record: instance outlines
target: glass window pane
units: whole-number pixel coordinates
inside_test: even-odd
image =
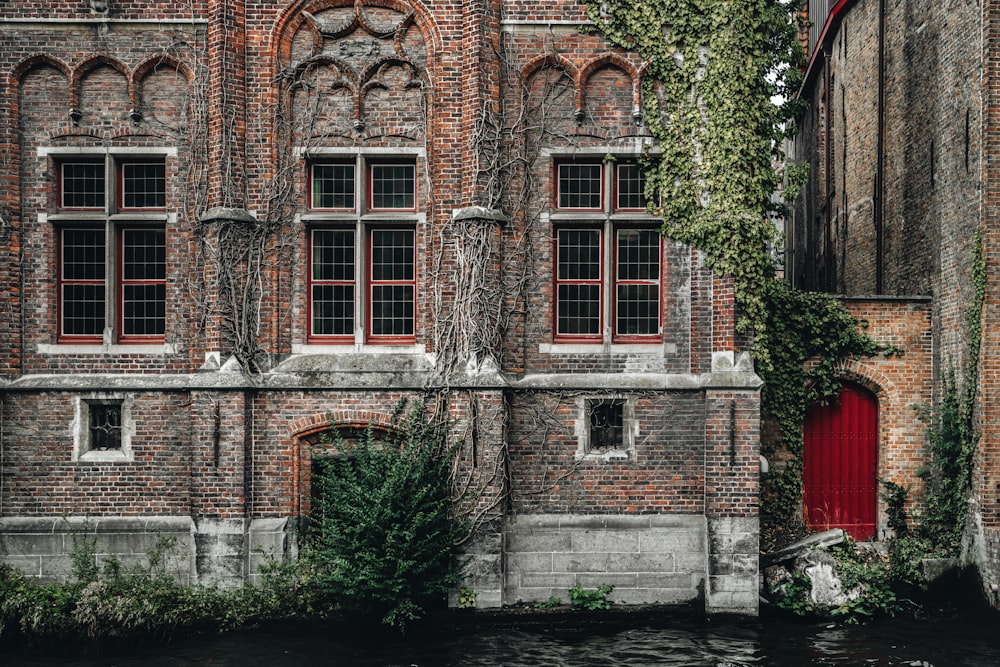
[[[655,335],[659,333],[659,286],[646,284],[628,284],[617,286],[617,312],[616,335]]]
[[[312,238],[312,273],[314,281],[353,281],[355,276],[355,247],[354,230],[314,230]]]
[[[90,450],[96,450],[121,449],[121,404],[89,404],[89,422]]]
[[[602,209],[602,164],[581,164],[569,163],[558,165],[558,207],[574,209]]]
[[[121,168],[121,205],[123,209],[165,209],[166,203],[165,165],[161,162],[154,163],[122,163]]]
[[[622,280],[658,280],[660,276],[660,246],[661,236],[656,230],[648,229],[622,229],[617,231],[617,279]]]
[[[623,445],[624,400],[596,400],[590,403],[590,435],[589,442],[591,450],[612,449],[620,449]]]
[[[122,263],[121,270],[121,335],[125,337],[136,336],[163,336],[165,332],[166,310],[166,257],[165,230],[161,228],[124,228],[120,230]]]
[[[569,229],[558,231],[558,259],[557,276],[558,280],[599,280],[601,276],[601,235],[599,230],[583,230]]]
[[[638,164],[625,162],[617,165],[617,196],[616,209],[645,209],[644,186],[644,178]]]
[[[376,336],[409,336],[414,334],[414,287],[410,285],[372,285],[372,292],[371,315],[372,334]]]
[[[370,168],[371,188],[371,200],[368,206],[373,210],[387,209],[392,210],[411,210],[415,208],[415,164],[372,164]]]
[[[371,232],[372,239],[371,248],[371,280],[376,281],[411,281],[414,277],[414,230],[395,229],[391,230],[376,229]]]
[[[99,336],[103,333],[105,318],[105,288],[104,283],[98,284],[62,284],[61,322],[63,335],[78,336]]]
[[[312,334],[317,335],[351,335],[354,331],[354,311],[355,289],[353,284],[322,284],[313,286],[312,297]]]
[[[559,284],[557,292],[558,307],[557,318],[557,332],[562,335],[598,335],[600,331],[600,284]]]
[[[62,163],[61,168],[61,208],[92,209],[103,209],[105,205],[105,167],[104,162],[92,162],[88,163]]]
[[[165,285],[161,283],[155,284],[127,284],[123,286],[122,307],[123,311],[122,318],[123,334],[127,336],[163,336],[165,331]]]
[[[355,164],[326,164],[312,166],[312,200],[311,207],[318,209],[332,209],[355,210]]]
[[[122,229],[123,241],[123,277],[126,281],[141,280],[164,280],[166,276],[165,247],[165,229]]]
[[[104,280],[105,274],[105,233],[103,229],[67,229],[62,231],[62,256],[61,277],[64,281],[69,280]]]

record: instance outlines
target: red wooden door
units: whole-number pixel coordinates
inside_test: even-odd
[[[844,385],[841,390],[839,400],[828,405],[813,405],[804,424],[804,509],[806,525],[815,531],[841,527],[856,540],[868,540],[875,535],[877,500],[877,458],[878,404],[873,394],[856,385]]]

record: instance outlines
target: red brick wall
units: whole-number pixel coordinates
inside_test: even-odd
[[[493,502],[511,478],[515,510],[555,512],[706,512],[706,474],[730,475],[730,452],[709,466],[710,448],[729,444],[728,412],[711,401],[737,401],[738,474],[714,488],[711,511],[720,516],[756,514],[756,392],[707,399],[696,375],[711,371],[711,352],[735,348],[731,291],[704,268],[699,252],[666,240],[662,297],[664,341],[640,350],[548,353],[539,348],[552,343],[552,228],[544,214],[551,208],[552,154],[635,154],[649,135],[638,117],[641,64],[635,56],[611,48],[598,36],[577,31],[583,12],[578,2],[410,5],[398,0],[373,3],[363,21],[347,1],[298,0],[285,4],[210,1],[198,4],[112,2],[111,23],[71,21],[92,18],[84,3],[44,2],[25,10],[3,6],[0,15],[10,20],[50,19],[0,27],[0,64],[5,74],[0,146],[11,159],[0,162],[1,276],[10,297],[0,324],[0,372],[19,381],[19,393],[4,392],[2,515],[187,513],[217,519],[298,515],[308,504],[309,451],[304,439],[332,413],[353,423],[390,414],[400,398],[419,399],[427,388],[447,387],[454,438],[462,438],[461,475],[468,488],[481,490],[469,509],[480,519],[506,508]],[[497,255],[489,260],[509,306],[500,335],[501,375],[455,384],[422,368],[424,355],[326,355],[318,370],[280,370],[248,379],[237,373],[198,372],[208,353],[221,352],[224,363],[233,346],[213,264],[217,229],[198,222],[210,207],[244,208],[269,227],[260,289],[262,365],[279,364],[306,341],[306,249],[303,158],[290,149],[304,147],[418,149],[417,344],[433,355],[443,321],[454,313],[459,256],[450,225],[453,209],[484,203],[504,210],[512,219],[496,228]],[[167,344],[152,354],[119,347],[67,353],[56,344],[55,227],[44,217],[54,213],[55,162],[38,148],[168,148]],[[576,391],[522,391],[509,383],[554,373],[593,374],[594,391],[635,397],[639,436],[629,463],[576,462]],[[71,392],[113,390],[135,396],[135,461],[85,465],[71,460]],[[291,91],[290,76],[314,52],[351,61],[357,72],[324,71],[315,79],[326,106],[307,135],[282,123],[301,119],[305,93]],[[497,146],[476,142],[475,129],[484,105],[511,127],[515,118],[539,120],[544,134],[516,131]],[[512,158],[512,185],[495,196],[485,193],[487,150]],[[677,379],[680,389],[636,389],[635,376]],[[413,18],[389,38],[371,33],[412,11]],[[325,38],[301,12],[307,11],[327,24]],[[351,79],[353,88],[332,88],[337,77]],[[411,61],[412,71],[380,57]],[[335,25],[358,23],[338,38]],[[128,112],[134,107],[144,114],[135,125]],[[78,126],[70,120],[69,108],[81,111]]]

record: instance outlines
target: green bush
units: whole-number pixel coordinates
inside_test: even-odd
[[[319,489],[305,555],[316,567],[315,580],[319,593],[344,611],[380,617],[384,623],[403,629],[408,622],[421,618],[428,606],[444,602],[445,594],[457,584],[461,564],[453,557],[454,546],[464,534],[464,528],[452,519],[455,507],[451,483],[451,468],[454,451],[446,445],[446,428],[428,422],[420,405],[404,416],[402,406],[397,413],[390,434],[382,439],[370,427],[354,442],[336,438],[337,456],[316,458],[318,471],[313,484]]]
[[[590,611],[610,609],[611,603],[606,597],[612,592],[613,587],[606,584],[602,585],[595,589],[584,589],[578,582],[569,591],[570,600],[573,607]]]

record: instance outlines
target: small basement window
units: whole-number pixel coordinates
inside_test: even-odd
[[[589,413],[590,430],[589,445],[590,451],[603,451],[611,449],[623,449],[623,437],[624,399],[609,399],[607,400],[596,400],[591,402]]]
[[[120,403],[106,404],[89,404],[89,417],[90,449],[94,451],[121,450],[121,415],[122,407]]]
[[[134,425],[131,415],[132,398],[115,394],[100,394],[75,398],[75,422],[73,426],[74,442],[73,460],[82,462],[132,460],[131,441],[134,429]]]
[[[610,461],[630,460],[634,458],[634,445],[637,433],[637,425],[634,414],[635,408],[635,399],[615,395],[583,397],[577,399],[578,413],[576,431],[578,438],[577,458],[595,458]]]

